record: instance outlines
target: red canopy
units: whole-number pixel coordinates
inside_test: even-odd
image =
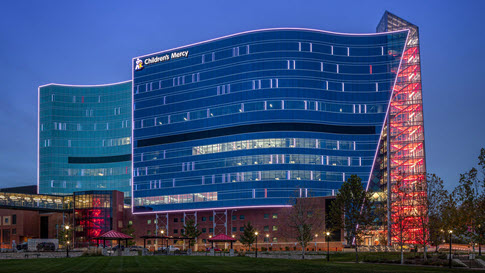
[[[95,238],[96,239],[113,239],[111,240],[118,239],[132,239],[134,238],[130,236],[123,233],[112,230],[109,231]]]
[[[236,239],[231,237],[224,234],[220,234],[216,236],[208,239],[209,242],[233,242],[237,241]]]

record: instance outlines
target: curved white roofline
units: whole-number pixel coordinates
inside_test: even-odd
[[[137,58],[146,57],[152,55],[180,49],[205,43],[220,40],[231,37],[244,34],[259,32],[278,30],[297,30],[317,32],[340,35],[359,36],[385,35],[387,34],[407,31],[409,30],[400,30],[387,32],[371,33],[363,33],[359,34],[353,33],[342,33],[322,30],[306,28],[297,28],[285,27],[283,28],[268,28],[245,31],[233,34],[223,36],[191,44],[177,47],[148,54],[142,55],[132,58],[133,61]]]
[[[125,83],[130,82],[132,82],[132,80],[126,80],[128,81],[124,81],[118,82],[105,84],[89,85],[74,85],[66,84],[50,83],[39,86],[39,88],[40,88],[52,85],[59,86],[77,87],[95,87],[108,86]]]

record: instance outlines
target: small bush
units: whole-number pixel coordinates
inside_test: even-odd
[[[288,251],[291,249],[287,246],[285,246],[285,250]]]

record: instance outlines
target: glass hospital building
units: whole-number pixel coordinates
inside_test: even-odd
[[[167,235],[176,235],[186,218],[193,217],[205,233],[213,235],[241,233],[242,220],[258,225],[265,219],[277,219],[278,209],[289,206],[290,197],[332,197],[352,174],[358,175],[367,189],[376,193],[372,196],[389,207],[403,207],[405,203],[393,203],[398,180],[413,186],[424,183],[425,173],[424,140],[418,27],[386,11],[378,26],[375,34],[350,34],[299,28],[279,28],[248,31],[132,58],[132,81],[98,86],[75,86],[51,84],[39,87],[39,193],[65,195],[79,191],[102,190],[120,190],[131,202],[129,219],[143,219],[135,222],[135,230],[146,231],[146,227],[156,222],[156,233],[162,226]],[[389,212],[389,231],[399,216]]]
[[[316,30],[315,29],[266,29],[246,32],[144,56],[133,58],[133,171],[133,204],[135,212],[190,210],[287,205],[290,197],[314,197],[334,195],[342,183],[353,174],[358,174],[367,185],[370,176],[392,91],[408,34],[407,30],[367,35],[340,34]]]

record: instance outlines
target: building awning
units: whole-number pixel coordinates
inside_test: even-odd
[[[233,242],[237,241],[236,239],[231,237],[224,234],[220,234],[216,236],[208,239],[209,242]]]
[[[106,239],[110,240],[125,239],[132,239],[134,238],[130,236],[123,233],[112,230],[109,231],[95,238],[96,239]]]

